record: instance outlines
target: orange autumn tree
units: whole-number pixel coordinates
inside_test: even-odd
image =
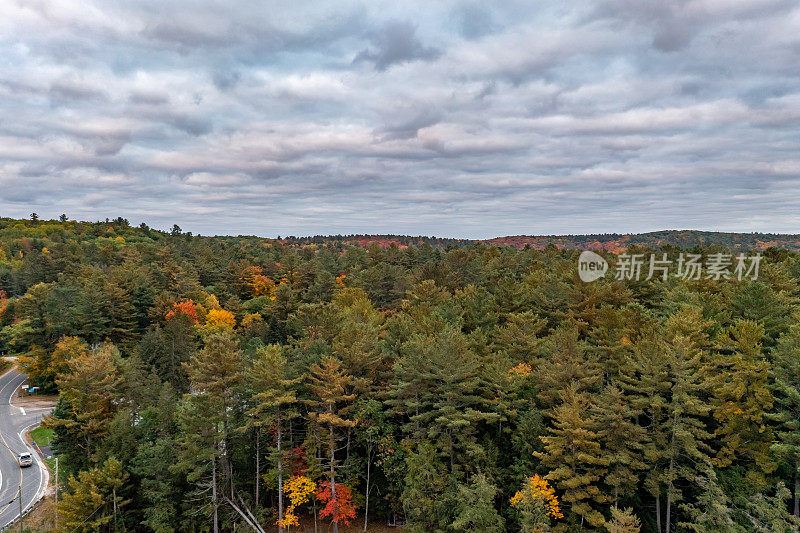
[[[8,305],[9,301],[7,294],[4,290],[0,290],[0,319],[2,319],[3,314]],[[3,257],[3,252],[0,248],[0,259],[4,258]]]
[[[347,526],[356,517],[355,508],[352,502],[352,493],[348,486],[341,483],[336,483],[336,495],[332,498],[331,482],[326,480],[319,483],[317,490],[316,498],[326,505],[320,512],[320,517],[326,517],[330,516],[332,523],[337,524],[341,521]]]
[[[249,284],[253,291],[254,296],[271,296],[276,285],[272,279],[262,274],[254,274]]]
[[[554,489],[549,485],[548,481],[537,474],[527,478],[520,491],[514,494],[510,501],[511,505],[520,512],[520,521],[523,532],[538,532],[549,531],[550,519],[556,520],[563,517]]]
[[[509,379],[512,379],[516,377],[525,377],[529,376],[532,372],[532,367],[527,363],[520,363],[509,370]]]
[[[170,311],[166,314],[165,318],[169,320],[180,314],[187,316],[194,324],[198,324],[198,314],[196,305],[192,299],[175,303]]]

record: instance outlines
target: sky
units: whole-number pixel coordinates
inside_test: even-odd
[[[478,238],[520,234],[619,233],[674,229],[800,233],[800,4],[795,0],[610,0],[558,2],[414,1],[315,2],[108,0],[0,0],[0,215],[95,220],[120,217],[159,228],[181,227],[199,234],[292,235],[382,233]]]

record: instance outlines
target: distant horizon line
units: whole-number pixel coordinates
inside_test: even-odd
[[[753,231],[729,231],[683,228],[679,229],[664,229],[634,232],[615,231],[611,232],[575,233],[519,233],[500,235],[484,238],[444,236],[435,234],[393,233],[323,233],[299,235],[288,234],[284,235],[278,234],[274,237],[255,234],[241,233],[237,234],[229,233],[206,234],[204,233],[186,232],[198,237],[252,237],[279,240],[290,239],[305,239],[319,237],[417,237],[462,241],[485,242],[499,239],[522,238],[539,238],[613,236],[619,237],[673,233],[692,232],[723,235],[760,235],[782,237],[800,237],[800,233]],[[170,228],[162,229],[153,227],[145,222],[135,225],[123,217],[118,217],[114,219],[98,220],[87,220],[69,219],[62,221],[57,218],[43,219],[38,219],[38,222],[66,223],[65,222],[94,224],[118,222],[120,218],[127,221],[131,228],[141,227],[142,223],[149,229],[162,232],[170,233]],[[31,222],[31,218],[22,218],[0,215],[0,219]]]

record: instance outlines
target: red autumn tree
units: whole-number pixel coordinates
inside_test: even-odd
[[[331,498],[331,485],[329,480],[319,482],[316,498],[326,505],[320,512],[320,517],[326,517],[330,516],[332,523],[337,523],[341,520],[345,525],[349,525],[356,515],[354,506],[352,502],[352,494],[350,488],[346,485],[339,483],[336,484],[336,498]]]

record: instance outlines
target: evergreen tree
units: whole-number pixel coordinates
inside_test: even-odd
[[[258,348],[253,366],[249,374],[249,380],[254,393],[253,406],[247,413],[254,419],[252,423],[256,429],[258,443],[263,427],[274,428],[276,436],[273,457],[276,464],[278,481],[278,515],[279,531],[283,531],[284,505],[283,494],[284,468],[283,433],[285,424],[297,413],[293,407],[297,402],[296,394],[292,388],[300,379],[287,379],[287,362],[281,351],[280,346],[272,345]],[[259,503],[260,467],[260,454],[258,444],[256,450],[256,489],[255,502]]]
[[[702,370],[703,353],[691,338],[678,334],[667,340],[654,332],[644,337],[636,346],[633,358],[622,378],[626,388],[633,395],[632,405],[642,413],[642,423],[647,429],[643,459],[649,466],[643,486],[655,497],[657,531],[662,531],[662,496],[666,498],[664,531],[670,531],[674,502],[683,500],[680,480],[692,482],[711,460],[711,449],[708,443],[712,437],[706,426],[705,420],[711,409],[706,400],[708,385]]]
[[[118,531],[117,522],[122,520],[123,507],[127,506],[131,501],[123,498],[124,490],[129,475],[123,471],[122,463],[111,457],[101,466],[88,470],[81,471],[76,477],[71,477],[67,483],[67,487],[58,505],[61,530],[65,532],[88,533]]]
[[[780,481],[776,488],[774,496],[770,497],[766,496],[762,493],[758,493],[752,498],[749,506],[748,515],[751,530],[758,533],[781,533],[794,532],[800,530],[800,520],[788,511],[786,502],[791,496],[790,492]]]
[[[48,425],[73,430],[80,435],[80,440],[77,444],[82,450],[90,463],[96,460],[95,453],[101,440],[107,433],[116,408],[115,403],[121,381],[113,360],[119,356],[115,347],[107,344],[71,359],[66,364],[67,370],[58,376],[56,382],[59,386],[64,403],[70,410],[69,416],[62,418],[53,417],[48,421]]]
[[[477,533],[491,533],[503,530],[504,519],[495,510],[494,499],[499,490],[482,474],[474,474],[471,479],[469,485],[459,485],[458,492],[458,503],[455,510],[456,516],[451,527],[457,531],[473,531]]]
[[[328,460],[328,477],[330,485],[331,501],[336,502],[337,498],[336,485],[336,474],[339,464],[336,458],[337,444],[341,437],[340,432],[352,428],[357,423],[348,418],[356,394],[346,392],[352,385],[352,376],[345,372],[340,361],[331,357],[324,357],[321,363],[310,368],[309,381],[309,387],[313,395],[307,402],[313,410],[308,414],[325,433],[321,438],[327,444]],[[334,533],[338,532],[339,515],[333,515],[332,520]]]
[[[757,486],[763,486],[767,482],[765,476],[776,469],[769,452],[774,436],[765,414],[772,409],[773,401],[768,385],[769,364],[763,356],[761,343],[764,333],[764,328],[754,322],[741,321],[727,329],[717,341],[722,352],[716,356],[710,372],[714,395],[714,417],[719,424],[715,434],[720,438],[722,445],[715,458],[716,464],[721,467],[729,466],[735,459],[754,465],[748,469],[748,480]]]
[[[214,533],[219,532],[219,503],[224,494],[219,487],[227,488],[230,500],[235,500],[234,476],[231,460],[231,409],[242,379],[241,362],[242,354],[231,331],[222,330],[212,332],[205,340],[205,347],[183,366],[189,378],[192,392],[185,395],[178,415],[183,435],[178,439],[181,452],[180,460],[173,466],[176,471],[187,473],[187,479],[195,484],[197,490],[210,498]],[[220,476],[224,484],[220,484]]]
[[[729,499],[725,493],[718,484],[714,470],[708,465],[706,473],[697,477],[695,481],[701,490],[696,503],[687,503],[680,506],[689,520],[678,524],[682,528],[699,533],[739,533],[745,530],[735,522]]]
[[[634,513],[632,508],[622,509],[615,507],[611,509],[611,520],[607,522],[605,526],[609,533],[639,533],[641,529],[641,522],[639,519]]]
[[[646,429],[638,425],[635,421],[640,412],[632,406],[629,398],[616,386],[609,384],[597,398],[595,419],[597,423],[599,437],[602,447],[602,454],[608,469],[603,481],[610,489],[613,505],[617,507],[620,496],[632,496],[638,485],[641,471],[646,469],[646,465],[642,459],[646,434]]]
[[[580,340],[577,325],[573,324],[567,324],[560,327],[547,338],[542,349],[543,354],[534,367],[540,391],[538,396],[543,405],[548,408],[553,407],[556,403],[564,389],[574,383],[576,392],[590,391],[600,383],[602,376],[594,356],[586,350],[585,342]]]
[[[793,493],[793,516],[800,518],[800,327],[794,325],[788,335],[781,338],[773,356],[773,363],[771,369],[771,388],[775,401],[774,412],[769,415],[772,420],[777,423],[776,433],[777,441],[772,444],[772,450],[775,455],[789,469]]]
[[[481,360],[468,346],[463,334],[453,328],[448,328],[433,337],[415,335],[401,347],[402,356],[395,366],[395,376],[390,388],[387,403],[406,419],[403,429],[418,441],[428,439],[435,443],[437,450],[447,458],[451,472],[455,472],[465,461],[465,456],[477,457],[484,453],[475,436],[482,424],[497,421],[501,416],[496,412],[500,399],[492,394],[493,386]]]
[[[580,386],[573,381],[562,394],[561,403],[554,408],[549,415],[553,424],[549,431],[549,435],[541,437],[545,450],[533,454],[541,459],[543,466],[549,470],[546,478],[552,481],[557,488],[563,491],[563,501],[570,505],[571,511],[597,528],[604,523],[604,519],[597,507],[610,499],[602,490],[601,481],[607,474],[608,460],[603,456],[597,422],[590,414],[591,406],[590,400],[584,393],[578,392]]]
[[[412,531],[424,531],[428,532],[439,531],[442,526],[441,522],[449,523],[449,513],[442,513],[441,496],[445,491],[448,485],[449,477],[445,468],[437,456],[435,448],[429,440],[422,440],[417,447],[417,451],[409,454],[406,459],[405,481],[402,496],[403,510],[408,527]]]

